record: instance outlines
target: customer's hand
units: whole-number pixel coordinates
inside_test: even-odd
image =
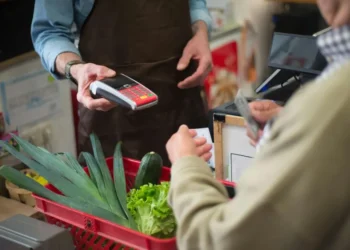
[[[250,103],[249,104],[249,108],[250,106],[251,113],[254,118],[261,126],[262,129],[267,122],[275,116],[281,111],[282,107],[275,103],[275,102],[268,100],[260,100],[258,101],[254,101]],[[250,143],[255,147],[263,132],[260,128],[257,139],[249,129],[247,129],[247,134],[250,139]]]
[[[337,28],[350,23],[350,0],[317,0],[318,5],[323,16],[327,23],[334,28]]]
[[[186,156],[198,156],[202,158],[206,161],[210,160],[211,155],[210,151],[212,147],[212,145],[206,143],[206,139],[201,137],[193,138],[197,135],[195,130],[191,130],[185,125],[181,125],[179,129],[169,140],[166,145],[166,147],[170,161],[173,163],[179,159]]]
[[[192,59],[198,61],[198,67],[195,73],[178,83],[178,87],[182,89],[190,88],[201,85],[203,84],[205,79],[210,72],[212,68],[212,58],[210,49],[209,45],[207,29],[205,24],[201,20],[198,24],[198,30],[191,40],[189,41],[184,49],[182,57],[181,57],[177,66],[177,70],[182,71],[186,69]]]
[[[113,77],[116,73],[116,72],[104,66],[97,65],[95,64],[89,63],[87,64],[79,64],[71,66],[71,72],[72,76],[76,79],[78,83],[78,87],[77,100],[81,103],[87,108],[91,110],[107,111],[115,107],[117,105],[103,98],[96,99],[92,99],[89,88],[91,83],[96,80],[100,80],[109,77]]]

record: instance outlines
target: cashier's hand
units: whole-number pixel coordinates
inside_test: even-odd
[[[254,101],[249,103],[251,113],[254,118],[261,126],[261,128],[263,128],[268,121],[274,117],[281,111],[282,107],[275,103],[275,102],[268,100],[260,100],[258,101]],[[250,139],[250,143],[254,146],[256,146],[258,142],[262,135],[263,131],[264,130],[260,129],[259,132],[258,138],[255,137],[251,131],[247,128],[247,134]]]
[[[103,98],[97,99],[93,99],[91,96],[89,87],[92,82],[96,80],[100,80],[107,77],[113,77],[116,73],[116,72],[104,66],[88,63],[86,64],[79,64],[71,66],[71,72],[72,76],[76,79],[78,83],[78,87],[77,100],[81,103],[87,108],[91,110],[107,111],[115,107],[117,105]]]
[[[198,29],[193,37],[187,44],[183,51],[182,57],[181,57],[177,66],[177,70],[182,71],[188,67],[191,60],[195,60],[198,61],[198,67],[194,74],[188,77],[179,83],[178,82],[178,87],[182,89],[190,88],[201,85],[203,84],[205,79],[210,72],[212,68],[212,59],[211,52],[209,46],[208,35],[206,25],[202,21],[198,21],[200,22],[196,23]]]
[[[197,135],[195,130],[191,130],[185,125],[181,125],[179,129],[169,140],[166,145],[166,147],[170,161],[173,163],[179,159],[186,156],[197,156],[202,158],[206,161],[210,160],[211,155],[210,151],[212,147],[212,145],[206,143],[206,139],[202,137],[193,138]]]

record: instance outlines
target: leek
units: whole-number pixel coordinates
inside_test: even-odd
[[[137,225],[129,211],[127,207],[127,198],[126,181],[124,167],[122,153],[121,149],[122,145],[122,142],[119,142],[116,146],[113,159],[114,183],[115,190],[119,201],[124,212],[129,220],[131,227],[137,229]]]
[[[90,136],[91,141],[95,159],[99,166],[105,186],[107,201],[109,203],[111,210],[112,211],[118,215],[123,217],[126,218],[126,215],[123,210],[117,196],[115,191],[114,186],[110,172],[105,160],[101,144],[97,136],[93,132]]]
[[[101,208],[82,199],[78,197],[76,198],[72,198],[55,194],[24,174],[8,166],[0,167],[0,175],[19,187],[24,189],[29,190],[38,195],[44,198],[49,199],[53,201],[78,210],[110,221],[121,225],[129,227],[129,222],[124,218],[122,218],[111,212],[105,209]]]
[[[90,194],[89,192],[85,192],[82,190],[76,187],[76,185],[68,179],[63,177],[57,172],[55,168],[50,169],[45,167],[39,163],[25,156],[18,151],[12,146],[8,143],[0,140],[0,146],[7,150],[11,154],[16,158],[29,167],[38,173],[39,175],[44,177],[49,183],[53,183],[56,188],[62,192],[66,196],[73,197],[80,197],[84,198],[89,201],[95,202],[104,208],[108,208],[107,204],[106,204]]]
[[[59,159],[55,157],[51,154],[39,149],[35,146],[15,135],[12,135],[13,137],[24,151],[31,156],[34,160],[38,162],[43,166],[48,169],[53,169],[58,172],[61,176],[66,178],[75,184],[76,188],[81,189],[81,192],[85,192],[86,194],[90,194],[96,200],[103,201],[96,187],[92,181],[88,178],[82,178],[77,172],[72,170],[70,167],[65,164]],[[55,185],[55,182],[50,182]]]
[[[106,199],[107,201],[106,192],[107,194],[105,185],[103,181],[103,178],[97,163],[95,159],[91,154],[86,152],[82,152],[82,157],[84,157],[88,167],[90,175],[90,177],[94,179],[96,183],[96,187],[97,187],[101,196],[104,197],[105,201]]]

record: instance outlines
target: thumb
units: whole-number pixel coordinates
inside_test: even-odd
[[[115,71],[104,66],[101,66],[99,70],[98,69],[96,76],[97,74],[97,78],[99,78],[112,77],[116,75],[116,72]]]
[[[260,123],[265,123],[278,114],[278,112],[274,110],[264,111],[253,110],[251,113],[255,120]]]
[[[181,71],[187,68],[189,64],[192,57],[192,55],[191,54],[187,52],[188,53],[184,53],[180,59],[177,66],[177,70]]]
[[[190,134],[189,128],[185,125],[181,125],[179,128],[178,132],[182,134]]]

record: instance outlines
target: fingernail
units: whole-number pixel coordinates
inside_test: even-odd
[[[115,72],[114,70],[108,70],[108,72],[107,73],[111,75],[116,73]]]
[[[178,70],[181,70],[185,68],[185,65],[183,64],[179,64],[177,67]]]

